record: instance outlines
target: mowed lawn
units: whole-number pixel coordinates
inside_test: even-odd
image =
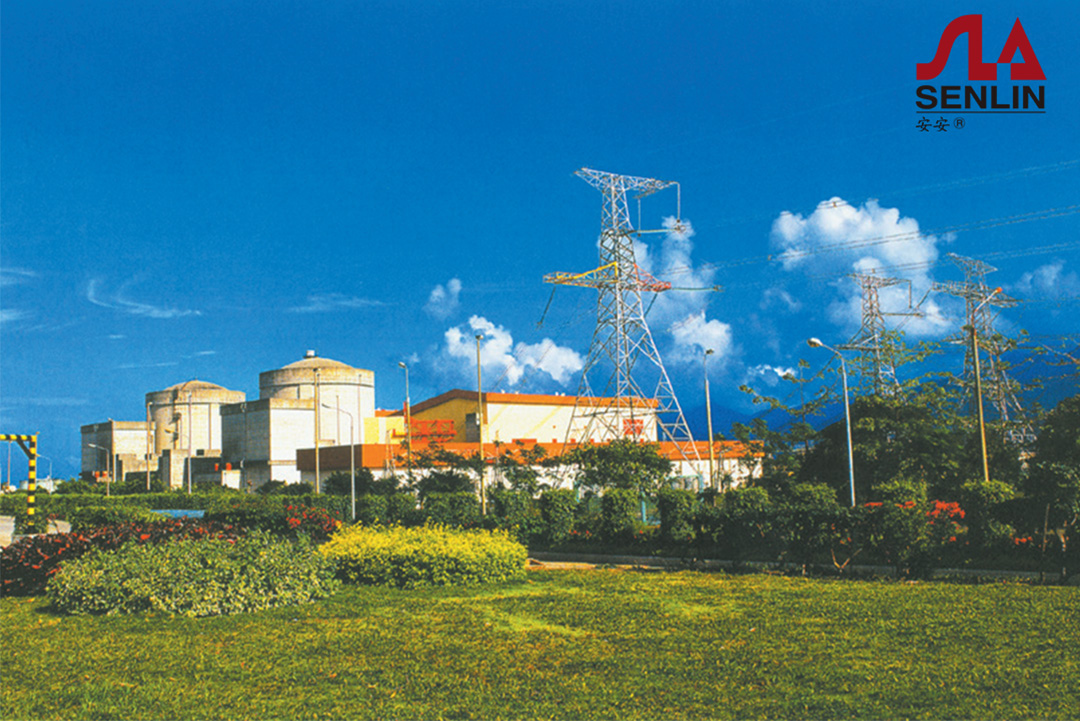
[[[142,719],[479,718],[1070,718],[1080,717],[1080,589],[1018,585],[832,581],[770,576],[592,570],[531,572],[525,582],[494,587],[416,591],[348,587],[328,602],[249,615],[198,619],[156,616],[60,617],[41,599],[0,600],[4,662],[0,695],[3,719],[96,718]]]

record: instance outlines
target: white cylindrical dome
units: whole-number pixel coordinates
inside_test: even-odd
[[[154,441],[155,453],[159,454],[165,449],[186,449],[192,454],[199,450],[221,449],[221,426],[220,407],[226,404],[242,402],[247,398],[243,392],[230,390],[215,384],[197,380],[191,380],[160,391],[148,392],[145,397],[154,427]]]

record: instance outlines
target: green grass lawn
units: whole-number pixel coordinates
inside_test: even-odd
[[[1080,714],[1080,589],[1015,585],[829,581],[770,576],[601,571],[532,571],[525,582],[494,587],[411,591],[353,587],[322,603],[241,616],[194,619],[156,616],[60,617],[41,599],[0,600],[0,640],[5,653],[0,697],[3,719],[89,718],[152,719],[207,718],[744,718],[748,717],[821,718],[1077,718]]]

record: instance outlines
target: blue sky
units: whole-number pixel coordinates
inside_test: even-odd
[[[724,293],[671,292],[658,299],[649,320],[686,409],[701,406],[701,350],[708,345],[714,404],[748,412],[740,383],[768,386],[802,357],[818,367],[827,359],[804,345],[807,334],[842,344],[858,327],[854,291],[843,275],[856,268],[900,266],[920,296],[933,280],[962,280],[945,252],[981,258],[1001,268],[989,279],[1029,302],[1002,314],[1001,324],[1052,339],[1075,333],[1080,277],[1080,75],[1074,43],[1080,8],[1075,2],[1009,3],[499,2],[62,1],[10,0],[0,15],[0,314],[0,423],[4,432],[37,432],[58,477],[77,473],[81,423],[142,418],[143,394],[195,377],[257,396],[258,373],[299,359],[307,349],[375,372],[379,407],[400,406],[405,392],[398,360],[410,360],[413,400],[475,383],[474,328],[488,331],[483,366],[486,390],[574,392],[591,333],[596,294],[588,289],[558,288],[540,328],[536,327],[551,293],[544,273],[595,267],[601,195],[572,174],[580,167],[679,181],[692,238],[650,237],[646,266],[678,287],[721,284]],[[1045,115],[966,115],[964,128],[917,130],[915,64],[930,62],[946,24],[971,11],[983,13],[984,61],[994,61],[1018,16],[1046,74]],[[948,297],[930,296],[927,317],[904,327],[914,337],[935,339],[957,329],[957,308]],[[675,195],[667,190],[642,204],[643,225],[656,228],[675,211]],[[966,83],[966,40],[960,39],[938,83]],[[905,233],[910,239],[852,249],[851,242]],[[791,255],[826,245],[841,250]]]

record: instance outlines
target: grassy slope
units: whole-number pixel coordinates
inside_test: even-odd
[[[1074,718],[1080,708],[1080,589],[825,581],[773,577],[592,571],[531,573],[525,583],[497,587],[410,592],[352,588],[321,604],[243,616],[196,619],[143,616],[72,619],[51,614],[42,598],[0,600],[0,641],[6,653],[0,696],[4,718],[256,718],[558,717],[562,718],[789,717]]]

